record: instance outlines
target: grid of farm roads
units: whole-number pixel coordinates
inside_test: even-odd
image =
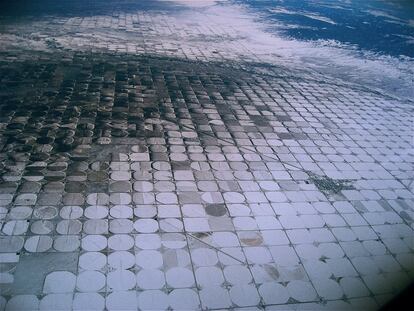
[[[152,14],[141,12],[97,17],[49,19],[28,29],[15,24],[16,33],[35,33],[27,48],[15,38],[0,50],[0,229],[0,310],[228,310],[376,310],[413,280],[413,273],[412,110],[408,104],[397,99],[309,71],[292,72],[282,66],[258,64],[234,59],[237,51],[232,42],[226,44],[209,41],[209,49],[196,49],[179,41],[164,45],[165,26],[147,29]],[[217,31],[182,23],[168,16],[161,20],[177,35],[214,35]],[[32,50],[30,44],[52,35],[51,31],[69,33],[67,29],[78,29],[64,47],[50,45],[44,50]],[[120,34],[119,42],[111,43],[99,37],[80,45],[79,33],[104,26]],[[121,39],[121,35],[129,31],[146,40]]]

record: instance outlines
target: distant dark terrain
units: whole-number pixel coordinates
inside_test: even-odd
[[[286,35],[295,39],[306,40],[333,40],[359,48],[393,56],[405,56],[414,57],[414,1],[406,0],[396,1],[366,0],[362,1],[356,0],[312,0],[308,1],[298,0],[279,1],[275,0],[235,0],[236,2],[247,5],[261,14],[272,26],[276,30],[281,30]]]
[[[414,0],[393,0],[389,1],[373,0],[360,1],[356,0],[286,0],[229,0],[222,3],[234,3],[244,5],[257,12],[270,26],[269,31],[278,31],[292,38],[302,40],[318,40],[327,41],[331,40],[354,47],[392,56],[403,56],[414,57]],[[89,1],[73,0],[69,1],[41,0],[36,1],[26,0],[18,0],[14,1],[0,1],[1,18],[28,16],[63,15],[85,16],[110,13],[115,9],[125,12],[137,10],[179,9],[181,4],[168,1],[124,0],[116,1],[116,5],[111,1],[101,0]]]

